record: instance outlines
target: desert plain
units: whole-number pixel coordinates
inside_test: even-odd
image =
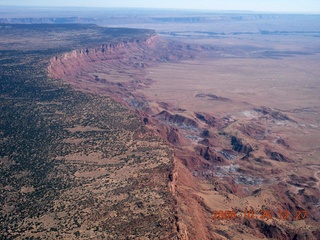
[[[10,167],[16,164],[19,154],[8,147],[15,132],[21,133],[18,127],[3,128],[1,164],[10,170],[10,179],[18,179],[16,184],[21,193],[14,193],[14,186],[2,178],[4,200],[1,221],[5,236],[58,238],[135,239],[318,239],[320,235],[319,223],[320,219],[320,167],[319,163],[320,115],[320,60],[319,15],[296,15],[245,13],[162,12],[141,14],[139,18],[125,11],[120,17],[78,18],[62,18],[61,21],[99,24],[100,28],[94,25],[51,25],[57,18],[41,18],[23,21],[38,21],[47,23],[25,30],[19,45],[14,39],[8,45],[9,37],[1,41],[3,63],[13,68],[10,55],[4,48],[10,45],[10,51],[26,56],[16,61],[39,63],[37,54],[41,55],[41,66],[35,65],[46,80],[36,98],[32,96],[33,111],[47,112],[35,127],[45,120],[49,122],[39,129],[53,136],[51,127],[55,126],[63,136],[48,139],[46,143],[49,147],[51,170],[43,170],[46,186],[56,181],[55,192],[41,192],[40,197],[29,195],[42,188],[34,183],[24,184],[21,178],[34,175],[31,169],[24,171]],[[2,88],[9,92],[2,95],[4,112],[10,112],[6,103],[20,109],[22,102],[17,89],[11,89],[5,81]],[[28,211],[18,218],[14,206],[33,198],[43,200],[44,209],[35,214],[27,206],[22,204]],[[43,44],[30,45],[30,36],[35,32],[51,42],[49,50]],[[10,36],[23,27],[16,25],[2,24],[0,30]],[[36,28],[43,27],[51,33],[50,37]],[[8,116],[15,120],[12,114],[3,114],[2,121]],[[29,85],[21,78],[22,89]],[[6,18],[6,22],[23,20]],[[29,133],[19,137],[28,140]],[[153,30],[133,30],[132,27]],[[60,38],[59,46],[53,39]]]

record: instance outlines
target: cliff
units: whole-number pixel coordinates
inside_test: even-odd
[[[149,36],[143,37],[139,39],[134,39],[110,43],[106,43],[90,48],[84,48],[70,51],[51,58],[50,63],[48,67],[48,71],[51,77],[56,78],[63,78],[67,76],[73,76],[81,69],[91,67],[92,63],[99,61],[111,62],[118,61],[125,60],[127,60],[126,64],[132,64],[136,61],[129,61],[133,59],[138,59],[143,57],[143,53],[149,52],[151,53],[155,49],[155,45],[159,44],[159,37],[155,34]],[[150,54],[147,60],[152,61]]]

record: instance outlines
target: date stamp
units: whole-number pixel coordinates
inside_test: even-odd
[[[234,210],[214,210],[212,214],[212,218],[216,220],[223,220],[221,219],[228,220],[233,220],[237,218],[249,219],[250,220],[254,219],[267,220],[271,219],[275,217],[279,219],[286,220],[299,220],[306,219],[307,217],[307,211],[305,210],[298,210],[294,212],[290,212],[289,210],[280,210],[274,217],[274,213],[270,210],[264,210],[266,209],[256,212],[253,210],[245,210],[242,212],[237,212]]]

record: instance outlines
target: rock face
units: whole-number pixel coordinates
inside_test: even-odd
[[[117,101],[135,109],[137,113],[144,111],[149,106],[141,106],[138,102],[145,102],[142,96],[133,95],[131,90],[136,88],[148,86],[151,83],[149,79],[144,78],[144,69],[159,62],[174,61],[185,58],[188,59],[193,56],[192,50],[186,50],[186,46],[182,44],[169,43],[161,40],[155,33],[148,36],[133,40],[120,41],[116,43],[110,43],[72,51],[51,58],[48,68],[48,72],[51,77],[62,79],[81,91],[110,96]],[[152,128],[155,122],[167,123],[154,130],[154,134],[159,135],[173,146],[182,145],[186,144],[189,140],[184,138],[179,132],[178,128],[195,128],[198,126],[197,122],[187,117],[177,114],[172,114],[167,111],[163,111],[153,117],[149,115],[143,115],[141,121],[148,127]],[[175,222],[178,231],[179,239],[189,239],[187,230],[191,230],[184,225],[183,221],[177,218]],[[120,76],[126,76],[129,81],[120,82],[112,81],[112,78],[116,79]],[[173,182],[171,188],[174,193],[175,184]],[[200,225],[203,229],[205,224]],[[102,72],[102,76],[97,74]],[[164,239],[170,239],[165,236]]]
[[[49,73],[52,77],[59,78],[72,75],[75,71],[79,70],[83,67],[87,68],[86,64],[91,62],[102,61],[106,61],[119,60],[123,59],[128,56],[129,51],[133,51],[137,53],[146,50],[151,49],[153,45],[157,42],[158,37],[155,33],[154,35],[147,36],[140,39],[126,40],[122,42],[101,44],[102,45],[91,48],[79,49],[56,56],[51,59],[49,67],[48,66]]]
[[[292,162],[289,158],[280,153],[273,151],[269,150],[271,149],[266,149],[265,151],[266,155],[272,159],[273,160],[280,162]]]
[[[0,165],[1,205],[0,216],[0,239],[125,239],[129,238],[134,239],[173,239],[177,234],[175,224],[175,203],[168,187],[172,164],[171,150],[165,142],[157,136],[149,136],[141,119],[129,109],[107,97],[76,91],[57,80],[48,77],[46,73],[47,64],[51,57],[50,69],[53,75],[73,84],[81,84],[83,80],[99,84],[88,76],[78,77],[78,72],[85,71],[98,63],[93,61],[113,56],[129,57],[128,48],[136,51],[146,49],[153,40],[143,36],[136,41],[92,48],[74,51],[51,58],[53,53],[62,52],[59,46],[53,49],[21,52],[17,51],[0,50],[1,60],[11,64],[0,64],[0,90],[8,99],[1,97],[0,124],[0,142],[1,148]],[[66,26],[32,26],[32,32],[29,26],[11,26],[13,34],[18,32],[20,42],[42,39],[38,34],[50,28],[50,34],[55,31],[74,40],[78,28],[89,27],[76,25],[65,30]],[[95,29],[85,29],[89,32],[82,37],[90,37]],[[1,31],[5,39],[11,39]],[[102,33],[96,29],[95,34]]]
[[[270,108],[266,107],[263,107],[259,108],[254,108],[255,111],[264,115],[268,115],[277,120],[282,121],[292,121],[289,117],[282,113],[278,111],[273,110]]]
[[[178,129],[173,127],[169,127],[167,131],[167,140],[171,143],[175,145],[180,145],[181,143],[180,137],[178,131]]]
[[[216,125],[216,121],[214,117],[209,115],[205,113],[195,113],[196,117],[203,122],[209,125],[210,126],[214,127]]]
[[[161,62],[174,61],[193,58],[197,51],[191,49],[187,49],[187,45],[173,42],[168,42],[161,39],[152,31],[147,31],[137,36],[130,37],[126,36],[115,39],[106,39],[106,43],[102,44],[92,44],[85,48],[81,48],[60,54],[51,58],[48,67],[48,73],[50,77],[62,79],[72,85],[73,88],[90,93],[110,96],[117,101],[127,106],[142,109],[148,108],[148,104],[144,100],[146,99],[133,96],[132,91],[146,87],[152,83],[152,80],[145,78],[145,68]],[[76,44],[75,48],[79,47]]]
[[[216,163],[221,163],[225,162],[224,158],[215,153],[210,147],[197,146],[196,149],[196,150],[200,156],[202,156],[205,160]]]
[[[249,137],[257,140],[261,140],[264,139],[265,132],[266,132],[265,128],[258,124],[259,123],[253,122],[249,122],[251,123],[242,123],[238,128],[241,132],[245,134]]]
[[[148,102],[146,98],[133,90],[144,88],[151,84],[152,80],[145,79],[144,69],[159,62],[174,61],[192,56],[192,51],[187,51],[185,47],[162,41],[155,33],[139,39],[121,41],[68,52],[52,58],[48,70],[51,76],[57,78],[62,78],[78,89],[97,94],[107,95],[128,106],[142,116],[141,121],[150,130],[149,135],[160,135],[174,150],[175,168],[169,175],[170,188],[177,202],[176,209],[179,213],[174,223],[181,239],[218,239],[224,234],[213,235],[210,227],[206,227],[211,223],[209,214],[211,210],[198,195],[197,189],[202,189],[198,185],[196,177],[207,180],[214,181],[221,177],[225,183],[215,186],[214,190],[223,193],[242,194],[243,189],[238,186],[242,184],[250,187],[261,184],[260,175],[264,171],[274,173],[280,169],[265,169],[272,166],[270,162],[264,160],[264,156],[255,156],[257,147],[254,141],[265,139],[266,130],[261,124],[240,124],[237,129],[242,135],[235,132],[228,133],[220,136],[217,131],[220,127],[219,119],[203,112],[185,112],[188,110],[176,109],[165,103]],[[278,239],[287,239],[288,231],[273,225],[267,225],[262,222],[254,224],[250,227],[261,237],[270,237]],[[285,115],[267,108],[255,109],[264,118],[286,121],[289,119]],[[282,153],[265,149],[265,155],[273,160],[281,162],[290,162]],[[200,94],[195,97],[207,98],[213,101],[222,101],[227,102],[231,100],[209,94]],[[237,158],[244,154],[247,162],[241,160],[241,164],[246,164],[246,168],[242,169],[235,163],[239,162]],[[129,75],[130,81],[119,82],[116,78]],[[251,166],[253,159],[258,165]],[[107,73],[115,71],[114,75]],[[226,194],[226,201],[230,200]],[[264,147],[259,146],[263,152]],[[152,104],[158,107],[152,108]],[[278,199],[284,199],[280,195]],[[283,210],[289,208],[284,206]],[[254,177],[250,177],[251,172]],[[254,146],[255,152],[252,153]],[[96,73],[100,71],[101,75]]]
[[[104,44],[96,45],[86,48],[73,50],[51,58],[48,70],[50,76],[56,78],[64,78],[72,76],[75,77],[77,73],[84,72],[89,69],[93,69],[97,70],[97,66],[93,66],[96,61],[103,64],[115,64],[114,68],[123,70],[129,67],[133,69],[142,69],[157,62],[175,61],[181,59],[188,59],[193,58],[196,50],[188,50],[186,45],[172,42],[167,42],[160,39],[158,35],[151,31],[151,32],[135,38],[126,38],[123,40],[119,39],[115,42],[109,40]],[[96,76],[95,78],[96,82],[98,79]]]
[[[167,123],[175,124],[180,126],[193,127],[197,127],[198,125],[195,121],[191,119],[178,114],[171,114],[167,111],[164,110],[155,116],[155,118],[159,120],[169,122]]]
[[[236,150],[234,151],[245,153],[247,155],[253,150],[251,146],[249,145],[243,144],[241,139],[238,138],[234,136],[232,136],[231,139],[231,145],[233,146],[233,150]]]

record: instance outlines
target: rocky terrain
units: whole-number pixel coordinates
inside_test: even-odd
[[[222,86],[201,82],[206,70],[195,76],[194,85],[189,84],[194,66],[202,66],[208,61],[246,61],[282,57],[268,48],[231,46],[203,43],[189,39],[179,42],[171,39],[174,33],[162,33],[171,36],[168,40],[149,30],[102,28],[91,25],[11,25],[1,24],[0,33],[4,38],[0,42],[2,70],[1,79],[1,165],[1,230],[3,238],[80,239],[316,239],[320,237],[319,220],[319,167],[315,153],[319,150],[310,139],[303,145],[305,132],[318,139],[318,129],[310,115],[300,115],[306,112],[316,113],[318,108],[280,108],[276,105],[268,105],[260,99],[257,103],[248,101],[254,94],[247,93],[236,99],[237,92],[219,91]],[[237,216],[232,219],[214,212],[234,211]],[[173,73],[177,69],[178,74],[159,80],[157,74]],[[182,19],[162,18],[155,21],[178,22]],[[242,216],[251,210],[256,215],[252,218]],[[22,32],[21,39],[13,39],[17,32]],[[304,117],[310,121],[310,125],[304,127]],[[187,18],[182,21],[198,21],[202,19]],[[40,37],[30,44],[35,34]],[[297,135],[290,134],[294,128]]]
[[[47,67],[51,58],[65,53],[53,44],[46,45],[51,49],[39,49],[25,40],[32,34],[47,35],[48,30],[53,34],[64,34],[68,39],[76,29],[84,29],[89,26],[66,26],[61,27],[45,26],[2,26],[2,36],[6,36],[19,29],[25,31],[20,36],[22,50],[14,50],[17,43],[12,45],[8,42],[8,48],[0,50],[1,74],[0,149],[1,176],[0,181],[1,208],[0,215],[0,239],[173,239],[178,237],[175,201],[169,189],[170,175],[173,168],[172,151],[162,139],[149,133],[137,114],[106,96],[102,96],[76,91],[65,81],[48,77]],[[122,32],[122,37],[137,40],[148,39],[151,32],[147,31],[141,32]],[[112,29],[109,33],[102,37],[116,39]],[[99,33],[103,29],[90,26],[91,32]],[[84,40],[76,36],[72,37],[75,45]],[[71,64],[73,59],[69,58]]]
[[[154,84],[154,80],[148,78],[146,73],[151,67],[164,62],[176,62],[180,60],[197,59],[211,57],[221,57],[222,52],[225,54],[233,50],[213,46],[209,49],[196,45],[188,45],[165,41],[154,35],[142,41],[120,43],[114,46],[101,46],[97,48],[75,51],[52,58],[48,70],[52,77],[64,79],[76,89],[101,95],[107,95],[133,109],[137,112],[151,134],[158,136],[167,141],[174,151],[174,169],[170,176],[170,188],[177,202],[178,229],[183,239],[255,239],[259,238],[290,239],[318,239],[320,230],[316,226],[319,221],[317,181],[314,177],[301,179],[294,170],[299,166],[299,158],[289,157],[293,151],[284,138],[274,138],[273,134],[267,131],[266,126],[276,123],[292,126],[299,124],[284,113],[268,107],[252,107],[249,112],[244,111],[242,117],[220,116],[205,112],[193,112],[167,102],[160,102],[145,96],[142,92]],[[238,219],[231,222],[212,220],[212,211],[233,209],[240,215],[244,209],[252,209],[258,213],[261,209],[270,210],[274,218],[268,219],[260,216],[256,219]],[[230,99],[212,94],[201,94],[195,96],[200,99],[237,104]],[[308,218],[296,218],[296,214],[302,210],[312,213]],[[290,218],[282,220],[279,211],[290,211]],[[284,168],[290,169],[292,173],[288,176]]]

